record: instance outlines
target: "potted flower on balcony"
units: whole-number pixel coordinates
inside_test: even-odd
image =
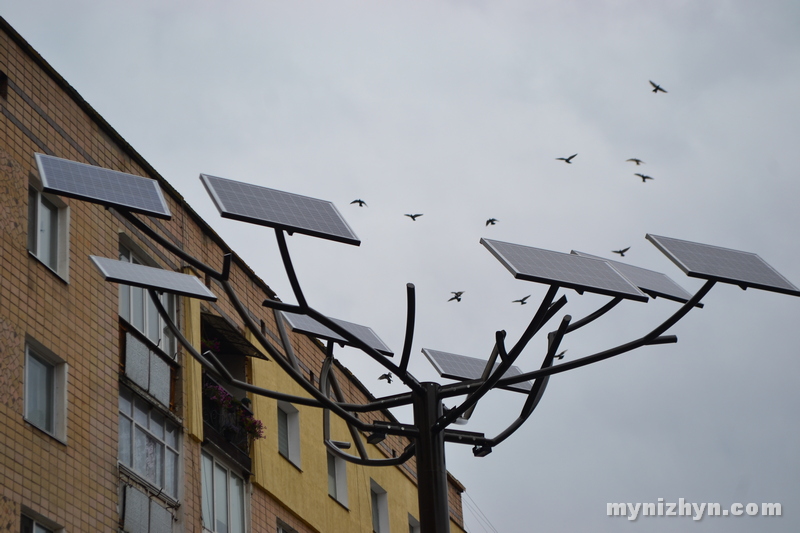
[[[264,437],[264,427],[262,422],[254,417],[248,406],[250,402],[245,398],[246,402],[237,400],[222,386],[214,384],[207,384],[203,389],[203,393],[207,400],[220,411],[220,427],[226,440],[232,440],[237,432],[243,431],[250,437],[256,439]]]

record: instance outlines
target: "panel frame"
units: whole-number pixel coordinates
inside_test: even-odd
[[[90,255],[90,258],[101,273],[106,281],[138,287],[211,301],[216,301],[217,297],[195,276],[190,275],[150,266],[126,262],[108,258]],[[158,274],[158,276],[149,278],[151,281],[163,277],[180,280],[196,287],[179,287],[169,286],[165,284],[145,283],[136,278],[128,278],[112,270],[117,264],[124,265],[125,270],[134,270],[146,276],[145,273]]]
[[[297,233],[351,245],[359,246],[361,242],[339,211],[332,202],[275,189],[200,173],[200,179],[220,214],[221,217],[273,228],[284,231],[290,234]],[[213,180],[234,183],[240,186],[251,188],[255,191],[260,190],[268,191],[303,201],[311,201],[320,205],[329,206],[331,214],[335,216],[349,235],[345,235],[341,232],[335,233],[314,227],[294,225],[276,220],[270,220],[249,215],[241,210],[237,211],[233,206],[225,205],[225,202],[214,188]]]
[[[794,296],[800,296],[800,290],[785,277],[755,253],[748,252],[668,237],[647,234],[646,238],[683,271],[687,276],[712,281],[736,285],[742,288],[752,288]],[[772,274],[785,283],[787,286],[778,286],[745,279],[739,279],[723,275],[719,275],[708,271],[696,270],[684,262],[674,250],[670,250],[668,243],[663,240],[677,242],[720,251],[726,254],[734,254],[756,260],[759,267]]]
[[[172,216],[164,194],[157,180],[150,178],[119,171],[36,152],[35,156],[43,191],[50,194],[68,197],[117,209],[141,214],[161,219],[170,220]],[[100,172],[109,176],[114,176],[149,186],[154,193],[153,199],[159,202],[163,210],[158,211],[131,203],[124,203],[105,197],[91,195],[67,188],[58,188],[48,176],[47,165],[48,159],[74,165],[78,168],[84,167],[90,169],[94,173]]]
[[[512,273],[516,279],[537,282],[560,287],[573,289],[580,293],[588,292],[642,302],[647,302],[650,298],[640,290],[621,273],[605,260],[587,258],[576,255],[537,248],[529,246],[483,238],[479,241]],[[543,253],[561,258],[566,258],[578,262],[582,262],[586,265],[593,263],[607,269],[621,280],[630,290],[625,292],[611,288],[571,281],[567,279],[553,279],[531,273],[521,272],[494,244],[496,243],[502,245],[508,245]]]
[[[353,346],[351,343],[322,324],[315,319],[309,316],[285,311],[281,311],[281,315],[285,322],[293,331],[344,345]],[[383,355],[389,357],[393,357],[394,353],[374,331],[372,328],[339,319],[328,317],[339,325],[344,328],[357,337],[363,342]],[[369,330],[365,332],[375,338],[373,343],[364,338],[363,332],[358,330]],[[291,322],[294,318],[295,322]]]

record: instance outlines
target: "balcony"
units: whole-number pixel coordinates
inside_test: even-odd
[[[204,432],[205,439],[211,442],[227,454],[249,472],[252,465],[249,451],[251,438],[258,438],[262,431],[260,421],[254,418],[251,410],[241,401],[237,400],[231,392],[206,375],[203,375],[203,410]]]

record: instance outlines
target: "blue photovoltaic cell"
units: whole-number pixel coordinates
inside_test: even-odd
[[[754,253],[745,252],[681,240],[647,234],[646,238],[651,242],[689,276],[733,284],[743,287],[749,287],[792,295],[800,296],[800,290]]]
[[[216,297],[197,277],[190,275],[144,265],[94,256],[89,256],[107,281],[114,282],[197,298],[212,301],[216,301]]]
[[[37,153],[36,158],[44,192],[65,196],[165,219],[172,217],[158,182],[152,179]]]
[[[649,298],[609,264],[605,261],[509,243],[485,239],[480,241],[516,278],[568,288],[646,302]]]
[[[200,178],[219,211],[222,217],[266,226],[359,246],[360,241],[335,207],[331,202],[276,190],[264,187],[202,174]]]
[[[667,276],[658,272],[616,261],[573,250],[571,253],[581,256],[605,261],[610,264],[641,290],[653,297],[660,297],[683,303],[687,302],[691,298],[691,294]]]
[[[286,312],[281,312],[292,330],[309,335],[347,345],[353,345],[336,333],[313,318],[306,315]],[[393,357],[393,352],[388,347],[374,332],[370,327],[363,326],[342,320],[330,318],[336,323],[351,333],[363,342],[380,353],[389,357]]]
[[[466,356],[435,350],[423,348],[422,352],[428,359],[442,377],[461,381],[476,380],[482,377],[488,361]],[[520,392],[526,392],[531,390],[532,384],[529,380],[503,388]],[[517,366],[511,366],[502,377],[507,378],[523,374]],[[493,369],[498,367],[499,363],[495,362]]]

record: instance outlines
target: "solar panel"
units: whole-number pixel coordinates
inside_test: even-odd
[[[197,298],[205,300],[216,301],[216,297],[197,277],[168,270],[112,259],[94,256],[89,256],[103,275],[106,281],[114,282]]]
[[[756,254],[670,238],[647,234],[646,238],[650,241],[690,277],[712,280],[792,295],[800,296],[800,290],[775,270]]]
[[[475,358],[431,349],[423,348],[422,352],[428,359],[442,377],[463,381],[481,379],[488,361]],[[519,392],[526,392],[531,390],[533,382],[527,381],[501,388]],[[502,377],[507,378],[522,374],[521,370],[516,366],[511,366]],[[495,362],[493,370],[498,367],[499,363]]]
[[[200,179],[214,202],[222,217],[266,226],[354,245],[360,245],[360,241],[331,202],[280,191],[264,187],[201,174]]]
[[[347,345],[352,345],[330,329],[309,316],[286,312],[282,312],[283,315],[292,330],[309,335]],[[393,352],[374,332],[371,328],[342,320],[332,318],[331,320],[347,330],[366,344],[380,353],[389,357],[393,357]]]
[[[481,243],[513,274],[515,278],[612,296],[646,302],[649,298],[638,289],[606,261],[497,241],[481,238]]]
[[[38,153],[35,155],[44,191],[50,193],[61,195],[165,219],[172,217],[158,182],[152,179]]]
[[[616,261],[573,250],[571,253],[579,256],[602,260],[608,262],[631,282],[644,292],[654,298],[659,297],[683,303],[687,302],[691,298],[691,294],[667,276],[658,272]]]

